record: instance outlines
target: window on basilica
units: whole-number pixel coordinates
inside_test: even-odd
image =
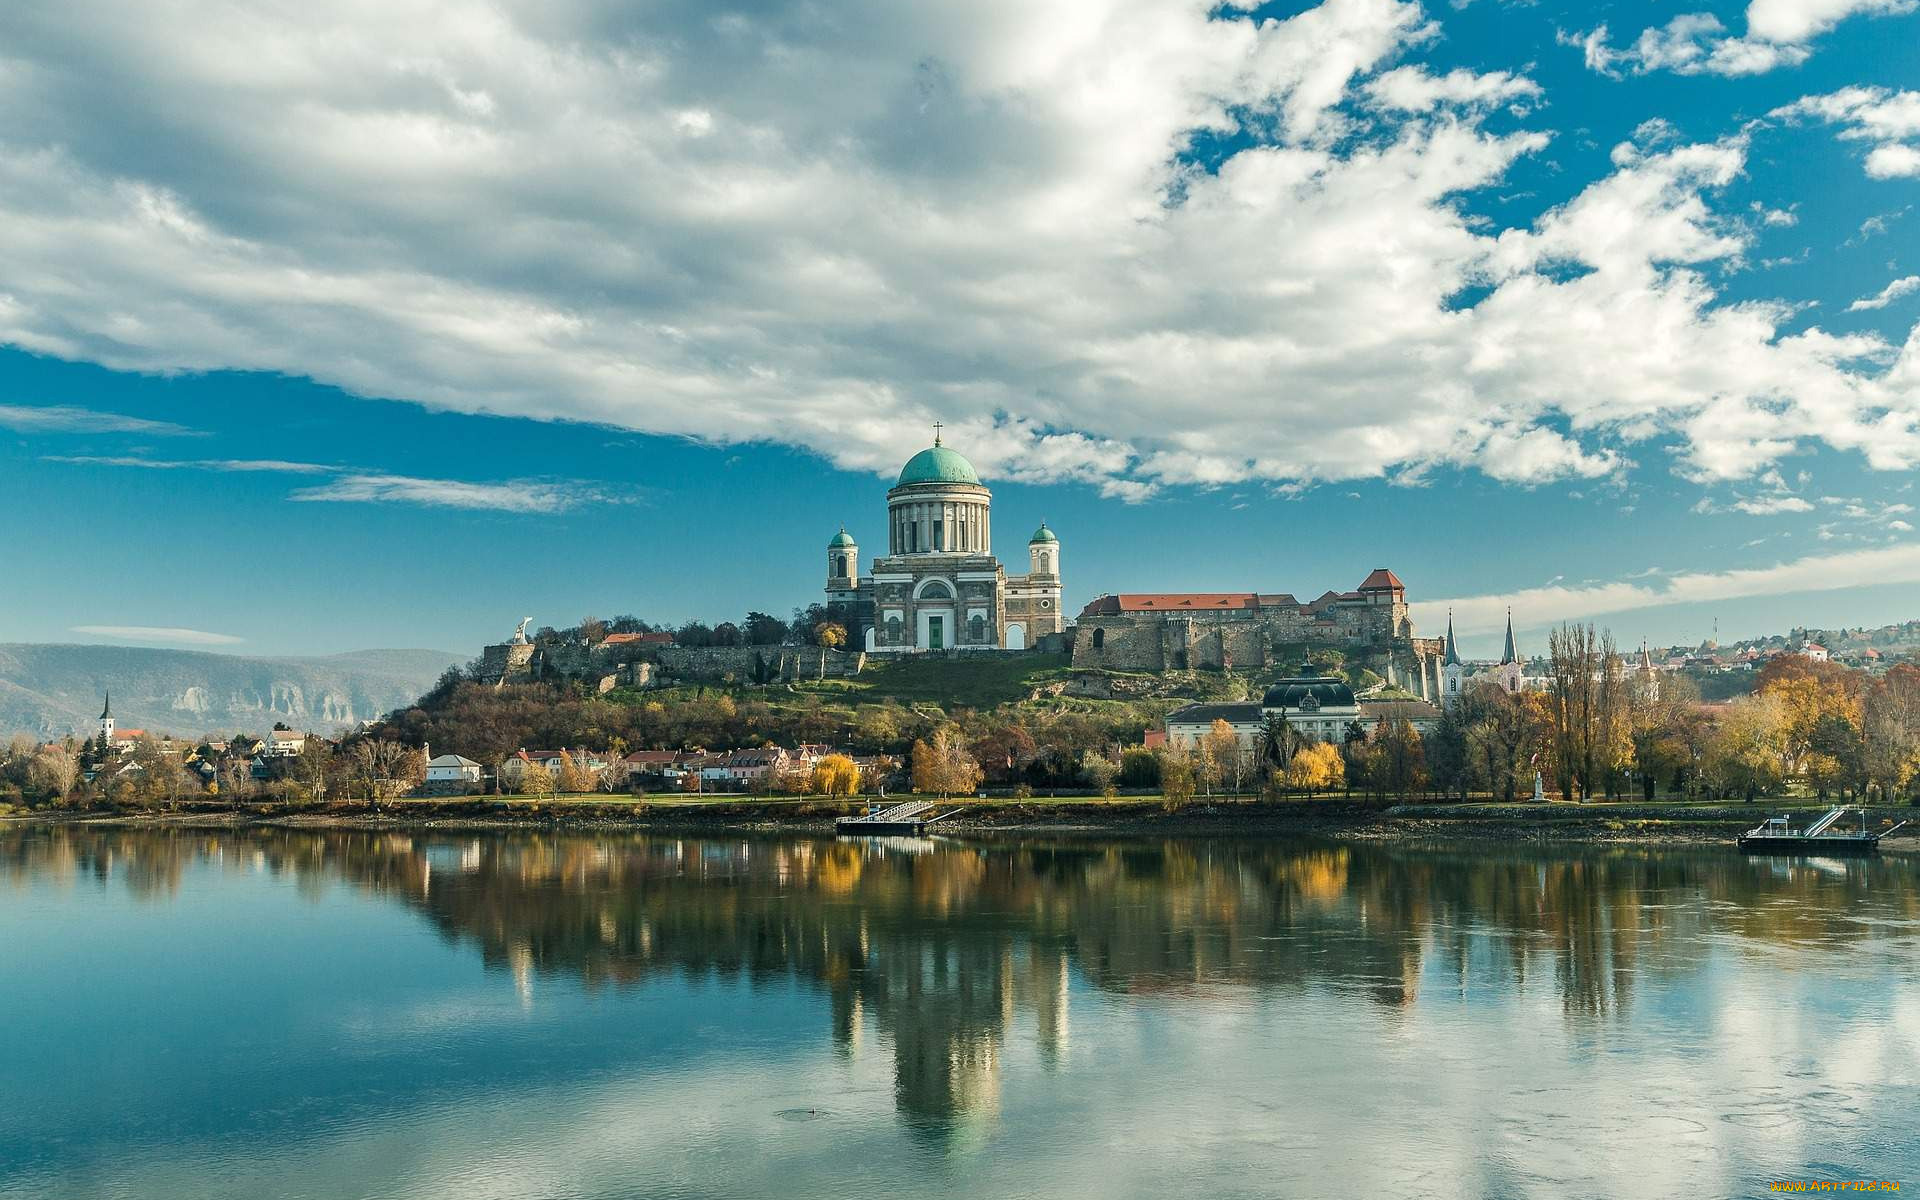
[[[976,614],[971,618],[969,625],[969,638],[975,643],[981,643],[986,641],[986,622],[983,616]]]

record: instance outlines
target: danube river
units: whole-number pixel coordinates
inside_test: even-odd
[[[13,828],[0,838],[0,1197],[272,1197],[1529,1196],[1764,1196],[1771,1180],[1920,1180],[1920,860],[1749,860],[1723,849],[1344,845],[1284,839],[837,842],[826,839]]]

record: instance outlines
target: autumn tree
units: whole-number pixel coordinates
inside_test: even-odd
[[[1014,782],[1038,754],[1038,747],[1033,737],[1023,726],[1009,722],[990,726],[973,741],[969,751],[981,766],[986,778],[998,783]]]
[[[78,752],[68,744],[54,743],[37,748],[28,755],[21,749],[16,748],[16,756],[26,764],[27,774],[32,786],[57,803],[64,802],[73,791],[80,777],[80,764]]]
[[[848,755],[832,754],[818,759],[813,766],[810,786],[812,791],[827,796],[851,796],[860,792],[861,774],[858,766]]]
[[[585,752],[563,750],[555,777],[557,790],[562,793],[581,793],[593,790],[593,776],[587,765]]]
[[[956,794],[973,794],[982,779],[981,769],[962,741],[955,725],[947,724],[935,729],[930,738],[914,742],[912,750],[912,781],[917,791],[946,797]]]
[[[1338,748],[1328,743],[1313,743],[1298,750],[1285,776],[1290,787],[1307,792],[1309,796],[1320,791],[1330,790],[1341,785],[1345,778],[1345,765],[1343,757]]]
[[[555,789],[555,779],[553,773],[541,763],[530,762],[520,774],[517,784],[517,792],[522,795],[551,795]]]
[[[1191,800],[1195,792],[1195,769],[1192,756],[1185,748],[1175,745],[1169,745],[1160,751],[1160,785],[1165,806],[1170,809],[1178,808]]]
[[[813,641],[824,651],[840,650],[847,642],[847,627],[836,621],[827,620],[813,626]],[[824,680],[824,675],[827,655],[823,652],[820,657],[820,678]]]
[[[1777,789],[1783,781],[1790,754],[1790,719],[1783,702],[1778,694],[1756,694],[1733,701],[1708,741],[1703,767],[1710,784],[1723,794],[1739,794],[1750,802],[1760,793]]]
[[[1369,743],[1373,756],[1369,769],[1376,792],[1403,796],[1424,786],[1428,778],[1421,736],[1407,720],[1382,722],[1383,727]]]
[[[1877,789],[1885,800],[1906,792],[1920,768],[1920,667],[1907,662],[1894,665],[1864,693],[1862,708],[1862,775]]]
[[[1209,794],[1213,785],[1231,782],[1237,793],[1244,770],[1241,742],[1237,731],[1225,719],[1215,719],[1201,739],[1196,764],[1204,774]]]
[[[419,751],[400,743],[372,737],[361,737],[351,743],[348,753],[353,778],[371,805],[398,796],[417,784],[423,776],[423,763]]]

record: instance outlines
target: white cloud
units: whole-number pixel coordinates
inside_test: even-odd
[[[287,498],[300,502],[396,503],[432,507],[538,514],[561,513],[590,504],[617,503],[620,499],[607,490],[580,481],[524,480],[490,483],[412,477],[285,460],[171,460],[129,456],[44,456],[45,461],[79,465],[126,467],[154,470],[190,470],[229,473],[281,473],[299,475],[336,475],[332,481],[295,490]]]
[[[1451,464],[1522,483],[1619,471],[1640,445],[1674,446],[1690,475],[1735,478],[1812,443],[1860,453],[1877,468],[1919,461],[1920,354],[1865,336],[1780,332],[1800,311],[1787,301],[1725,302],[1718,280],[1744,264],[1754,220],[1717,206],[1746,163],[1743,141],[1623,146],[1613,167],[1533,224],[1505,228],[1472,215],[1470,199],[1551,142],[1546,128],[1489,131],[1488,113],[1538,97],[1522,68],[1436,75],[1412,62],[1437,33],[1419,6],[1388,0],[1332,0],[1280,22],[1199,0],[887,4],[879,0],[726,20],[691,2],[620,11],[528,1],[229,8],[191,0],[158,9],[76,0],[55,17],[36,5],[0,7],[11,67],[0,75],[0,342],[125,370],[273,370],[436,407],[586,421],[721,441],[768,439],[809,447],[850,468],[887,471],[923,442],[933,417],[993,477],[1084,482],[1130,500],[1169,484],[1405,478]],[[1244,146],[1216,164],[1187,161],[1195,142]],[[343,491],[396,499],[410,488],[363,482]]]
[[[1716,572],[1683,573],[1648,582],[1619,582],[1569,586],[1557,584],[1503,594],[1437,600],[1412,604],[1414,621],[1420,626],[1437,629],[1451,610],[1459,633],[1472,634],[1501,630],[1509,606],[1517,624],[1536,628],[1565,621],[1587,620],[1624,612],[1682,604],[1827,591],[1878,585],[1920,583],[1920,543],[1903,543],[1894,546],[1807,557],[1771,566]]]
[[[379,474],[354,474],[324,484],[295,490],[288,499],[300,502],[337,502],[392,503],[431,507],[537,514],[564,513],[585,504],[610,502],[607,494],[576,484],[560,482],[518,481],[499,483],[479,483]]]
[[[1812,53],[1809,43],[1854,14],[1874,16],[1912,12],[1916,0],[1753,0],[1746,12],[1746,34],[1735,37],[1715,15],[1703,12],[1676,14],[1666,25],[1646,28],[1628,45],[1614,49],[1605,24],[1585,34],[1561,33],[1560,42],[1581,48],[1587,68],[1608,75],[1670,71],[1682,74],[1753,75],[1804,63]]]
[[[1752,515],[1773,515],[1783,513],[1799,513],[1813,511],[1814,505],[1804,499],[1792,496],[1767,496],[1735,500],[1731,507],[1738,511]]]
[[[1402,66],[1386,72],[1369,81],[1363,90],[1373,102],[1384,108],[1405,112],[1425,112],[1444,105],[1496,105],[1538,100],[1542,89],[1531,79],[1499,71],[1479,74],[1463,69],[1456,69],[1443,76],[1435,76],[1416,66]]]
[[[139,418],[69,406],[36,406],[0,405],[0,427],[26,433],[130,433],[152,435],[186,435],[194,431],[173,423]]]
[[[241,643],[244,639],[236,636],[184,628],[110,625],[77,625],[70,627],[70,632],[125,641],[154,642],[194,645],[228,645]]]
[[[1874,87],[1849,87],[1828,94],[1810,96],[1772,111],[1771,117],[1793,121],[1811,119],[1842,126],[1838,135],[1842,140],[1875,142],[1863,161],[1867,175],[1877,179],[1920,176],[1920,145],[1912,144],[1920,140],[1920,91],[1895,91]],[[1869,226],[1881,218],[1871,218]]]
[[[277,460],[172,460],[127,456],[48,455],[43,457],[44,461],[75,465],[115,466],[160,470],[184,469],[234,473],[281,473],[314,474],[327,473],[338,469],[315,464]]]
[[[1885,308],[1894,301],[1920,289],[1920,276],[1907,276],[1890,282],[1881,292],[1872,297],[1858,299],[1849,306],[1848,311],[1876,310]]]

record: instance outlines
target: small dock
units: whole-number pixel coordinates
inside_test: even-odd
[[[862,815],[838,818],[835,823],[836,833],[845,836],[862,836],[866,837],[916,835],[923,833],[927,825],[951,815],[951,812],[929,816],[935,805],[932,801],[914,800],[872,810]]]
[[[1735,843],[1742,852],[1758,854],[1859,856],[1877,853],[1879,841],[1904,826],[1904,821],[1881,834],[1868,829],[1865,810],[1857,808],[1836,807],[1816,819],[1804,829],[1795,831],[1786,816],[1771,818],[1740,836]],[[1848,813],[1857,815],[1857,828],[1840,828]]]

